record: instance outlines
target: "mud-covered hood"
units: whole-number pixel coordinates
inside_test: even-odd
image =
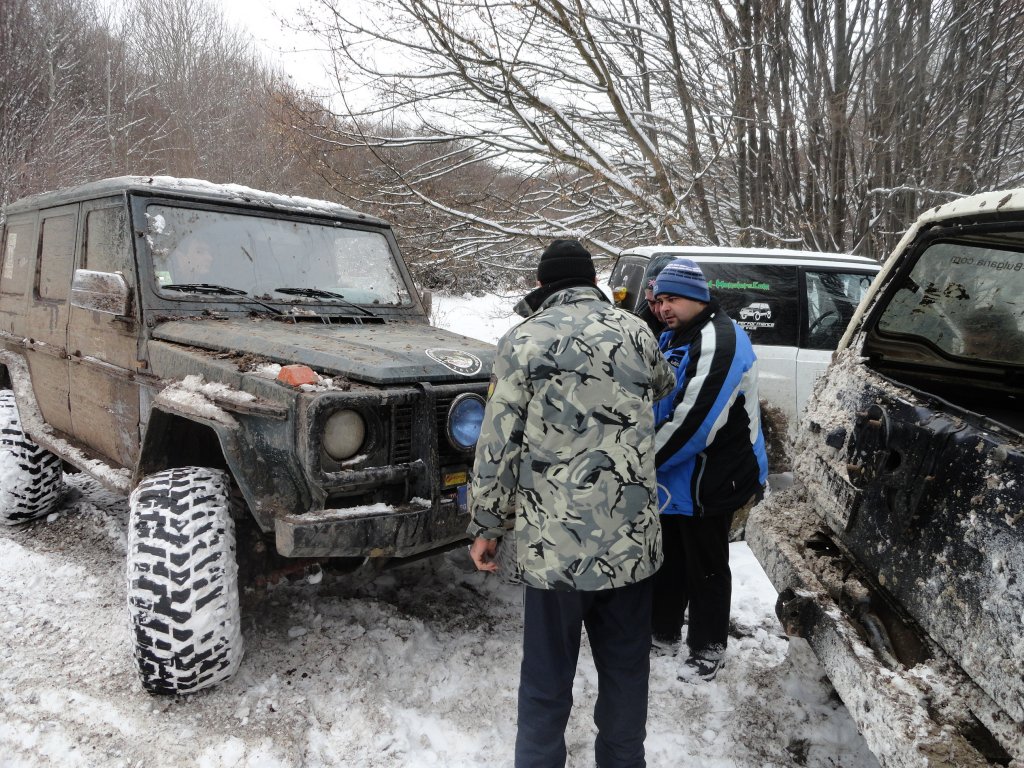
[[[490,373],[494,351],[493,345],[427,325],[398,323],[350,325],[301,322],[296,324],[247,318],[234,320],[186,320],[165,322],[153,331],[154,339],[216,351],[229,351],[252,355],[277,364],[304,364],[325,375],[342,375],[356,381],[374,384],[421,382],[444,382],[486,378]]]

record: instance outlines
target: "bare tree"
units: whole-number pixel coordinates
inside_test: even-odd
[[[94,176],[103,165],[104,129],[96,86],[102,70],[100,60],[91,53],[106,40],[105,31],[92,6],[79,0],[9,0],[0,5],[0,204],[31,191],[51,188]]]
[[[950,197],[1021,181],[1024,162],[1024,4],[995,0],[449,0],[382,0],[375,7],[320,0],[307,21],[333,48],[338,78],[337,111],[285,84],[208,0],[131,0],[114,19],[98,11],[97,0],[7,0],[0,4],[0,200],[112,173],[170,173],[341,199],[396,222],[418,275],[433,286],[450,286],[455,274],[467,275],[470,286],[514,282],[529,271],[540,241],[566,233],[586,239],[599,253],[647,242],[783,245],[884,255],[917,210]]]
[[[208,0],[131,0],[122,16],[121,37],[125,40],[126,58],[138,78],[148,86],[147,97],[135,108],[144,110],[134,143],[137,165],[141,159],[152,168],[186,176],[217,177],[251,175],[253,157],[271,161],[252,136],[266,123],[267,113],[263,106],[274,78],[268,67],[261,62],[248,37],[240,30],[228,24],[219,8]]]
[[[307,23],[334,49],[348,113],[322,135],[329,150],[371,150],[387,175],[363,198],[368,202],[413,201],[458,221],[463,237],[449,242],[453,256],[472,262],[481,251],[506,256],[512,265],[535,239],[570,232],[609,252],[638,241],[794,245],[881,255],[919,208],[939,200],[1001,185],[1020,177],[1022,140],[1018,116],[1024,105],[1024,5],[996,0],[910,0],[904,3],[858,0],[384,0],[373,10],[360,12],[339,0],[319,0]],[[462,205],[440,181],[466,178],[470,168],[503,180],[483,205]],[[432,147],[431,163],[406,163],[413,147]],[[397,130],[389,121],[395,112],[405,115],[409,130]],[[522,190],[508,181],[516,176],[529,182]]]
[[[340,2],[324,0],[319,21],[341,62],[363,74],[363,81],[378,87],[385,100],[354,109],[348,128],[331,137],[334,147],[371,147],[391,175],[375,197],[411,198],[463,221],[467,260],[480,250],[522,253],[538,239],[569,231],[613,252],[617,240],[655,235],[670,240],[699,237],[715,228],[702,177],[715,156],[696,128],[696,110],[676,114],[665,107],[678,103],[677,90],[686,91],[687,83],[665,77],[680,52],[668,50],[658,19],[664,10],[641,0],[592,2],[583,10],[578,3],[549,0],[526,3],[490,2],[391,2],[370,18],[353,17]],[[529,180],[529,195],[505,197],[497,190],[487,209],[471,211],[426,193],[426,185],[464,177],[470,169]],[[385,149],[433,146],[440,162],[403,167],[390,163]],[[416,133],[392,131],[385,121],[396,109],[416,123]]]
[[[226,23],[219,9],[208,0],[137,0],[113,13],[100,10],[99,0],[6,0],[0,4],[0,203],[34,192],[109,175],[165,173],[239,182],[289,191],[303,184],[309,174],[300,157],[290,150],[292,130],[277,120],[272,105],[292,89],[258,57],[247,37]]]

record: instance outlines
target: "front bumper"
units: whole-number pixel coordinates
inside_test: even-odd
[[[912,667],[888,666],[866,641],[866,633],[836,604],[819,575],[834,567],[814,548],[806,545],[822,527],[821,519],[808,509],[798,486],[770,496],[750,513],[745,539],[779,593],[777,612],[788,634],[801,636],[809,643],[882,768],[907,768],[926,765],[930,768],[982,768],[1024,760],[1024,729],[1007,715],[936,646],[924,639],[931,658]]]
[[[469,515],[465,508],[464,495],[447,493],[435,504],[422,500],[414,500],[404,505],[388,506],[379,504],[345,509],[329,509],[298,515],[281,516],[275,520],[276,548],[281,555],[297,558],[332,557],[407,557],[441,549],[467,537]]]

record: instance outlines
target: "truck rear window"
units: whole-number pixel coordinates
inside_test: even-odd
[[[879,316],[877,327],[880,335],[918,343],[936,349],[946,357],[1006,364],[1024,364],[1024,345],[1022,335],[1024,324],[1024,253],[961,242],[937,242],[923,252]],[[890,360],[899,352],[891,349],[887,354]]]

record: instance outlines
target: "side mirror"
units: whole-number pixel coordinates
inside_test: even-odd
[[[112,273],[81,269],[77,269],[74,274],[71,292],[71,304],[76,307],[118,316],[128,316],[131,310],[132,291],[122,273]]]

